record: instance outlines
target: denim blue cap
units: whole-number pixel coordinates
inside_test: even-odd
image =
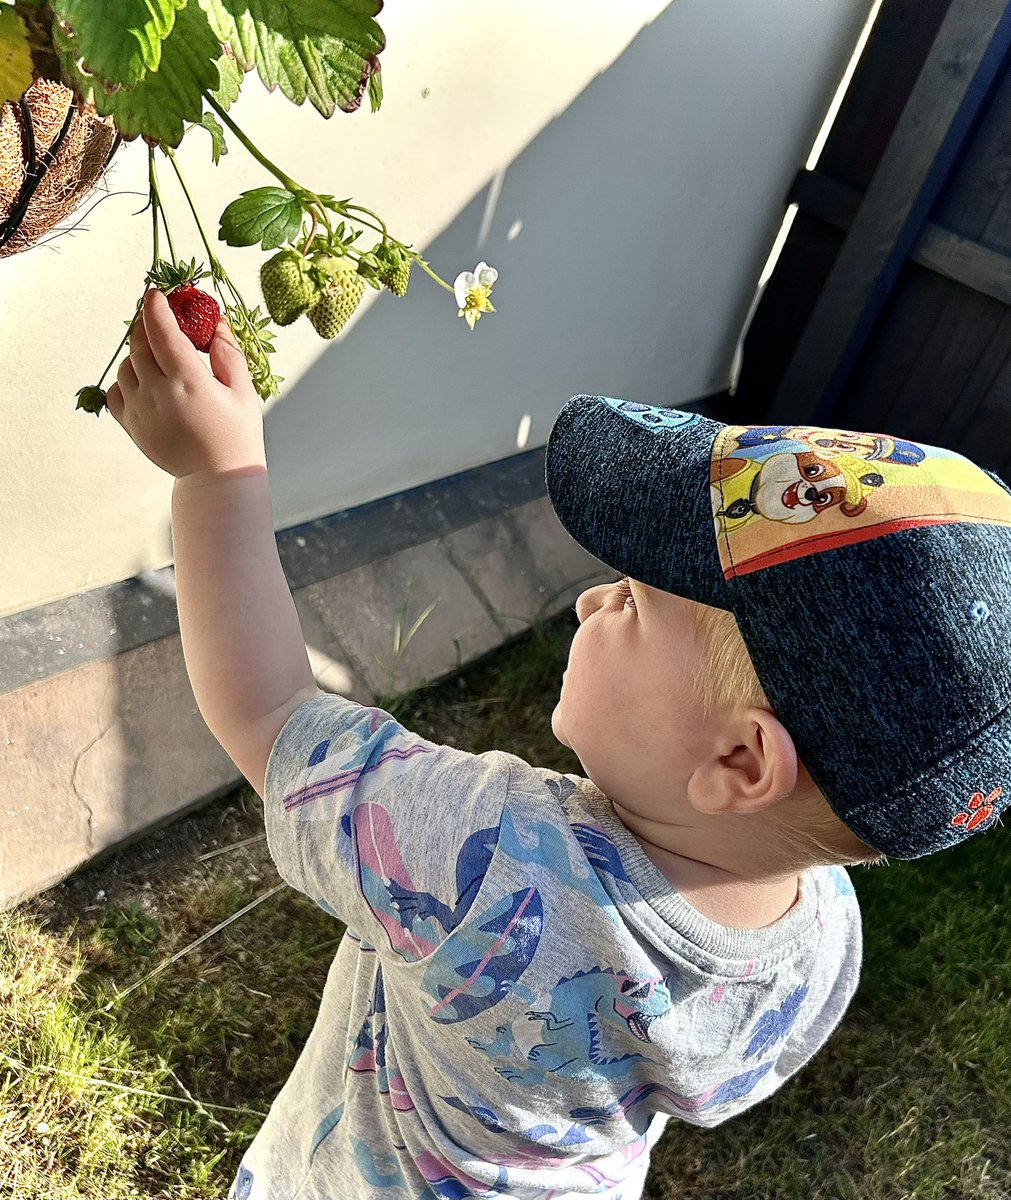
[[[912,859],[953,846],[973,834],[995,829],[1011,795],[1011,492],[996,476],[951,451],[884,435],[802,426],[729,426],[692,413],[597,396],[576,396],[560,412],[547,445],[546,474],[549,497],[563,526],[581,545],[606,564],[643,583],[733,613],[771,706],[791,734],[807,770],[839,818],[867,845],[891,858]]]

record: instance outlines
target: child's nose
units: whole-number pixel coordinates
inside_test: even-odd
[[[590,615],[602,606],[605,594],[609,585],[604,584],[590,588],[581,593],[576,602],[575,609],[578,620],[581,624]]]

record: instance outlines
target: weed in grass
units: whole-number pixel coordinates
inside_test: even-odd
[[[410,595],[414,580],[408,579],[404,601],[395,619],[392,642],[392,651],[389,660],[385,662],[373,653],[372,657],[384,676],[384,687],[378,703],[380,707],[395,715],[403,701],[403,694],[396,691],[397,674],[402,659],[419,630],[438,605],[439,598],[433,601],[417,616],[406,630],[410,608]],[[458,664],[460,660],[460,646],[456,644]]]
[[[140,901],[132,900],[123,907],[111,910],[104,922],[95,927],[92,953],[95,959],[103,957],[110,965],[118,960],[124,950],[131,952],[139,958],[148,958],[153,954],[160,936],[159,922],[146,914]]]

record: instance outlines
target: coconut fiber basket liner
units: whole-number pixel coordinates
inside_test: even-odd
[[[0,108],[0,258],[28,249],[82,203],[103,174],[120,141],[112,121],[75,104],[72,91],[60,83],[46,79],[37,79],[19,101],[9,101]]]

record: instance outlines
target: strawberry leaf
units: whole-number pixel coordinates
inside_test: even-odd
[[[255,68],[268,91],[278,87],[289,100],[300,106],[307,98],[325,118],[332,115],[336,106],[347,112],[358,108],[372,74],[378,69],[378,56],[385,45],[385,36],[374,18],[382,6],[382,0],[196,0],[207,12],[216,36],[231,50],[243,71]]]
[[[218,236],[230,246],[249,246],[259,242],[264,250],[274,249],[296,238],[301,228],[302,207],[292,193],[283,188],[268,186],[245,192],[222,211]]]
[[[10,7],[3,5],[0,9],[0,104],[18,99],[31,85],[33,80],[32,61],[26,28],[20,16]]]
[[[81,50],[77,34],[70,34],[57,23],[54,29],[54,43],[67,77],[84,98],[92,103],[101,115],[111,115],[118,129],[127,140],[141,135],[173,147],[178,146],[184,133],[184,121],[198,123],[202,117],[203,93],[219,86],[222,78],[218,63],[222,55],[221,47],[211,30],[205,13],[194,2],[177,12],[171,33],[163,40],[158,70],[147,71],[137,83],[107,92],[98,78],[81,72],[77,65]],[[164,0],[149,0],[153,5]]]
[[[138,83],[147,71],[159,69],[163,43],[173,29],[177,10],[185,7],[188,0],[52,0],[52,8],[65,33],[73,37],[86,72],[97,75],[106,85],[129,85]]]
[[[243,78],[243,74],[230,54],[226,52],[222,54],[218,61],[220,84],[217,90],[211,94],[223,109],[229,109],[240,93]]]
[[[376,112],[381,107],[383,96],[383,88],[381,76],[381,72],[377,70],[370,75],[368,83],[368,92],[370,100],[371,111]]]
[[[213,113],[205,112],[200,121],[196,125],[207,130],[211,137],[212,143],[212,160],[215,166],[219,163],[221,157],[228,153],[223,130]]]

